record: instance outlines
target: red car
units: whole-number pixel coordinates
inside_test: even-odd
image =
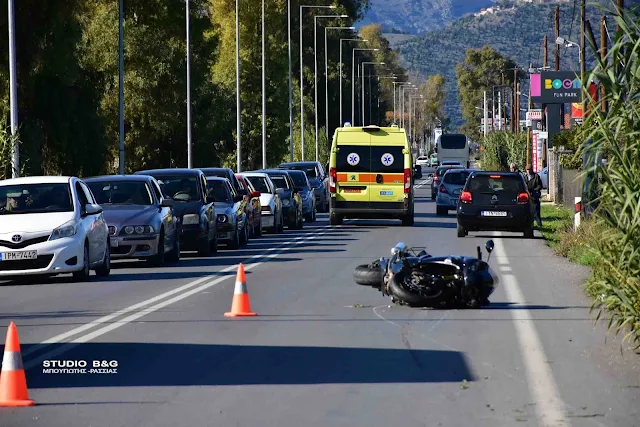
[[[250,201],[247,204],[247,216],[249,220],[250,233],[251,237],[260,236],[262,235],[262,208],[260,198],[260,192],[256,191],[250,181],[241,174],[236,174],[236,177],[241,185],[247,192]]]

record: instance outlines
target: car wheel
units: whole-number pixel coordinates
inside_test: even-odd
[[[97,267],[95,271],[97,276],[104,277],[108,276],[110,273],[110,247],[109,240],[107,240],[107,243],[104,257],[101,265]]]
[[[85,241],[83,256],[83,268],[79,271],[73,272],[73,277],[75,281],[84,281],[88,279],[90,275],[89,252],[88,245]]]
[[[174,246],[171,252],[169,253],[168,258],[171,262],[178,262],[180,259],[180,243],[179,238],[177,235],[174,242]]]
[[[466,236],[467,234],[467,230],[459,224],[457,226],[457,237],[461,238]]]
[[[414,225],[415,221],[414,216],[414,212],[412,208],[411,211],[411,212],[405,215],[402,219],[402,225],[405,226],[410,226]]]
[[[205,233],[205,238],[200,242],[200,246],[198,250],[199,255],[204,257],[208,257],[212,256],[213,253],[212,242],[209,238],[209,236],[210,232],[208,228],[207,229]],[[214,245],[218,245],[215,239],[214,238],[213,242]]]
[[[334,212],[330,212],[330,225],[342,225],[343,223],[343,218],[342,216],[337,214]]]
[[[238,224],[236,222],[236,225],[234,235],[232,239],[229,243],[229,248],[233,250],[235,250],[239,248],[240,244],[240,233],[238,228]]]
[[[300,212],[298,216],[298,222],[296,228],[297,229],[303,229],[304,225],[304,218],[302,212]]]
[[[154,255],[148,259],[149,265],[153,267],[160,267],[164,266],[165,262],[164,237],[164,231],[165,230],[161,229],[158,241],[158,246],[156,255]]]
[[[530,239],[530,238],[534,238],[534,231],[532,226],[530,226],[530,227],[524,230],[524,237]]]

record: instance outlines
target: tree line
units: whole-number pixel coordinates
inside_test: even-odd
[[[119,142],[119,10],[117,0],[68,0],[64,2],[17,1],[15,21],[17,62],[19,141],[23,174],[77,175],[82,176],[117,173]],[[129,0],[124,2],[124,105],[125,173],[147,168],[187,167],[186,50],[185,1]],[[304,8],[303,18],[303,94],[300,90],[299,2],[291,0],[291,49],[292,55],[294,160],[301,160],[301,138],[305,134],[305,160],[315,160],[314,37],[314,15],[345,15],[349,18],[318,18],[317,37],[319,156],[324,163],[328,158],[330,139],[339,123],[339,56],[341,39],[367,38],[368,42],[342,41],[343,120],[351,119],[351,48],[373,48],[378,51],[357,51],[357,61],[385,62],[384,66],[367,67],[377,75],[407,75],[398,57],[384,37],[380,25],[363,26],[358,33],[347,30],[328,30],[328,97],[325,101],[324,68],[324,27],[353,26],[368,8],[368,0],[339,0],[335,9]],[[190,0],[191,104],[193,166],[236,166],[236,0]],[[287,0],[265,0],[267,165],[272,166],[289,159],[289,105]],[[239,0],[242,162],[243,170],[262,167],[262,6],[260,1]],[[372,99],[374,108],[366,110],[366,120],[376,124],[389,124],[388,112],[393,110],[393,80],[372,78],[366,85],[366,100]],[[9,100],[9,50],[1,49],[0,103],[3,173],[10,163]],[[7,8],[0,8],[0,41],[8,46]],[[356,87],[356,117],[360,117],[361,91]],[[305,0],[304,5],[329,5],[327,0]],[[301,132],[300,99],[304,102],[304,128]],[[325,113],[328,109],[329,129],[325,132]]]

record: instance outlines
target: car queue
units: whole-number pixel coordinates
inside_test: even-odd
[[[183,169],[179,168],[144,170],[128,175],[112,175],[83,178],[71,176],[39,176],[0,180],[0,280],[41,276],[48,277],[71,273],[76,281],[88,280],[92,269],[97,276],[109,276],[112,259],[142,259],[150,266],[158,267],[179,261],[183,251],[195,251],[202,257],[212,257],[221,246],[235,250],[266,233],[281,233],[285,228],[302,229],[305,222],[315,222],[319,202],[328,201],[328,178],[318,162],[283,163],[278,168],[237,173],[228,168]]]

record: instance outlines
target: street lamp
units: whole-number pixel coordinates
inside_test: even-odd
[[[383,65],[386,63],[382,62],[376,62],[364,61],[366,62],[362,62],[362,120],[363,128],[365,125],[365,87],[364,82],[365,70],[365,66],[368,65]]]
[[[394,89],[393,98],[394,112],[393,120],[397,125],[396,116],[396,85],[399,84],[405,84],[410,82],[393,82],[393,91]]]
[[[355,126],[355,68],[356,70],[355,61],[355,51],[379,51],[379,48],[354,48],[352,51],[352,117],[351,122],[352,126]]]
[[[422,95],[417,95],[415,96],[410,96],[409,99],[409,134],[412,141],[413,143],[413,133],[412,118],[414,110],[413,107],[413,101],[416,99],[424,98],[424,96]]]
[[[408,87],[402,87],[401,89],[402,103],[401,101],[402,107],[402,116],[401,120],[402,122],[402,126],[404,129],[406,124],[405,115],[405,94],[406,96],[405,90],[418,90],[418,89],[414,84],[410,84],[412,85]]]
[[[378,85],[378,89],[380,92],[380,80],[383,79],[397,79],[397,76],[393,75],[388,75],[384,76],[377,76]],[[372,116],[371,107],[372,98],[371,81],[371,75],[369,78],[370,83],[369,86],[369,95],[370,93],[369,102],[369,113],[370,121]],[[377,106],[378,110],[377,114],[379,114],[379,110],[380,98],[379,96],[377,99]]]
[[[266,136],[266,74],[265,33],[265,0],[262,0],[262,18],[261,29],[262,33],[261,37],[262,49],[262,164],[263,170],[267,168]],[[293,139],[292,136],[290,141],[291,161],[293,161]],[[291,58],[289,58],[289,64],[291,67]],[[291,103],[290,108],[291,110]]]
[[[239,0],[235,0],[236,10],[236,48],[236,82],[237,114],[237,173],[241,173],[241,105],[240,82],[240,37],[239,14]]]
[[[317,88],[318,84],[317,73],[317,20],[320,18],[349,18],[349,15],[322,15],[318,16],[314,16],[314,78],[315,82],[314,86],[315,96],[315,131],[316,153],[315,157],[317,162],[319,159],[319,155],[318,151],[319,143],[319,137],[318,133],[319,129],[318,114],[318,99]]]
[[[303,61],[303,9],[308,8],[321,8],[334,9],[337,7],[333,5],[329,6],[300,5],[300,10],[300,78],[300,114],[301,120],[300,124],[301,130],[301,136],[302,160],[304,161],[305,148],[304,139],[304,94]]]
[[[351,26],[352,27],[325,27],[325,35],[324,39],[325,45],[324,44],[325,67],[325,130],[327,141],[329,141],[329,131],[328,133],[329,125],[329,112],[328,105],[329,101],[328,94],[328,53],[327,40],[328,30],[355,30],[355,27]],[[316,147],[316,152],[318,149]]]
[[[415,90],[416,88],[415,84],[411,83],[408,83],[408,84],[400,86],[399,100],[400,126],[400,127],[404,128],[405,126],[405,120],[404,116],[405,110],[404,105],[405,107],[405,89],[410,90]]]
[[[190,15],[189,0],[186,0],[186,56],[187,54],[186,62],[187,74],[186,78],[187,86],[187,166],[190,170],[192,167],[192,150],[191,127],[191,99],[190,54]]]
[[[340,74],[339,78],[340,82],[340,121],[339,123],[341,127],[343,123],[343,91],[342,78],[343,72],[342,74],[343,62],[342,60],[343,56],[343,41],[369,42],[367,39],[340,39]]]
[[[17,90],[16,63],[15,30],[15,17],[14,0],[9,0],[8,7],[9,41],[10,95],[10,111],[11,131],[13,139],[12,156],[12,178],[18,178],[20,173],[19,156],[19,150],[17,138],[18,120]],[[121,158],[123,151],[121,143]],[[122,158],[121,161],[121,170],[122,168]]]

